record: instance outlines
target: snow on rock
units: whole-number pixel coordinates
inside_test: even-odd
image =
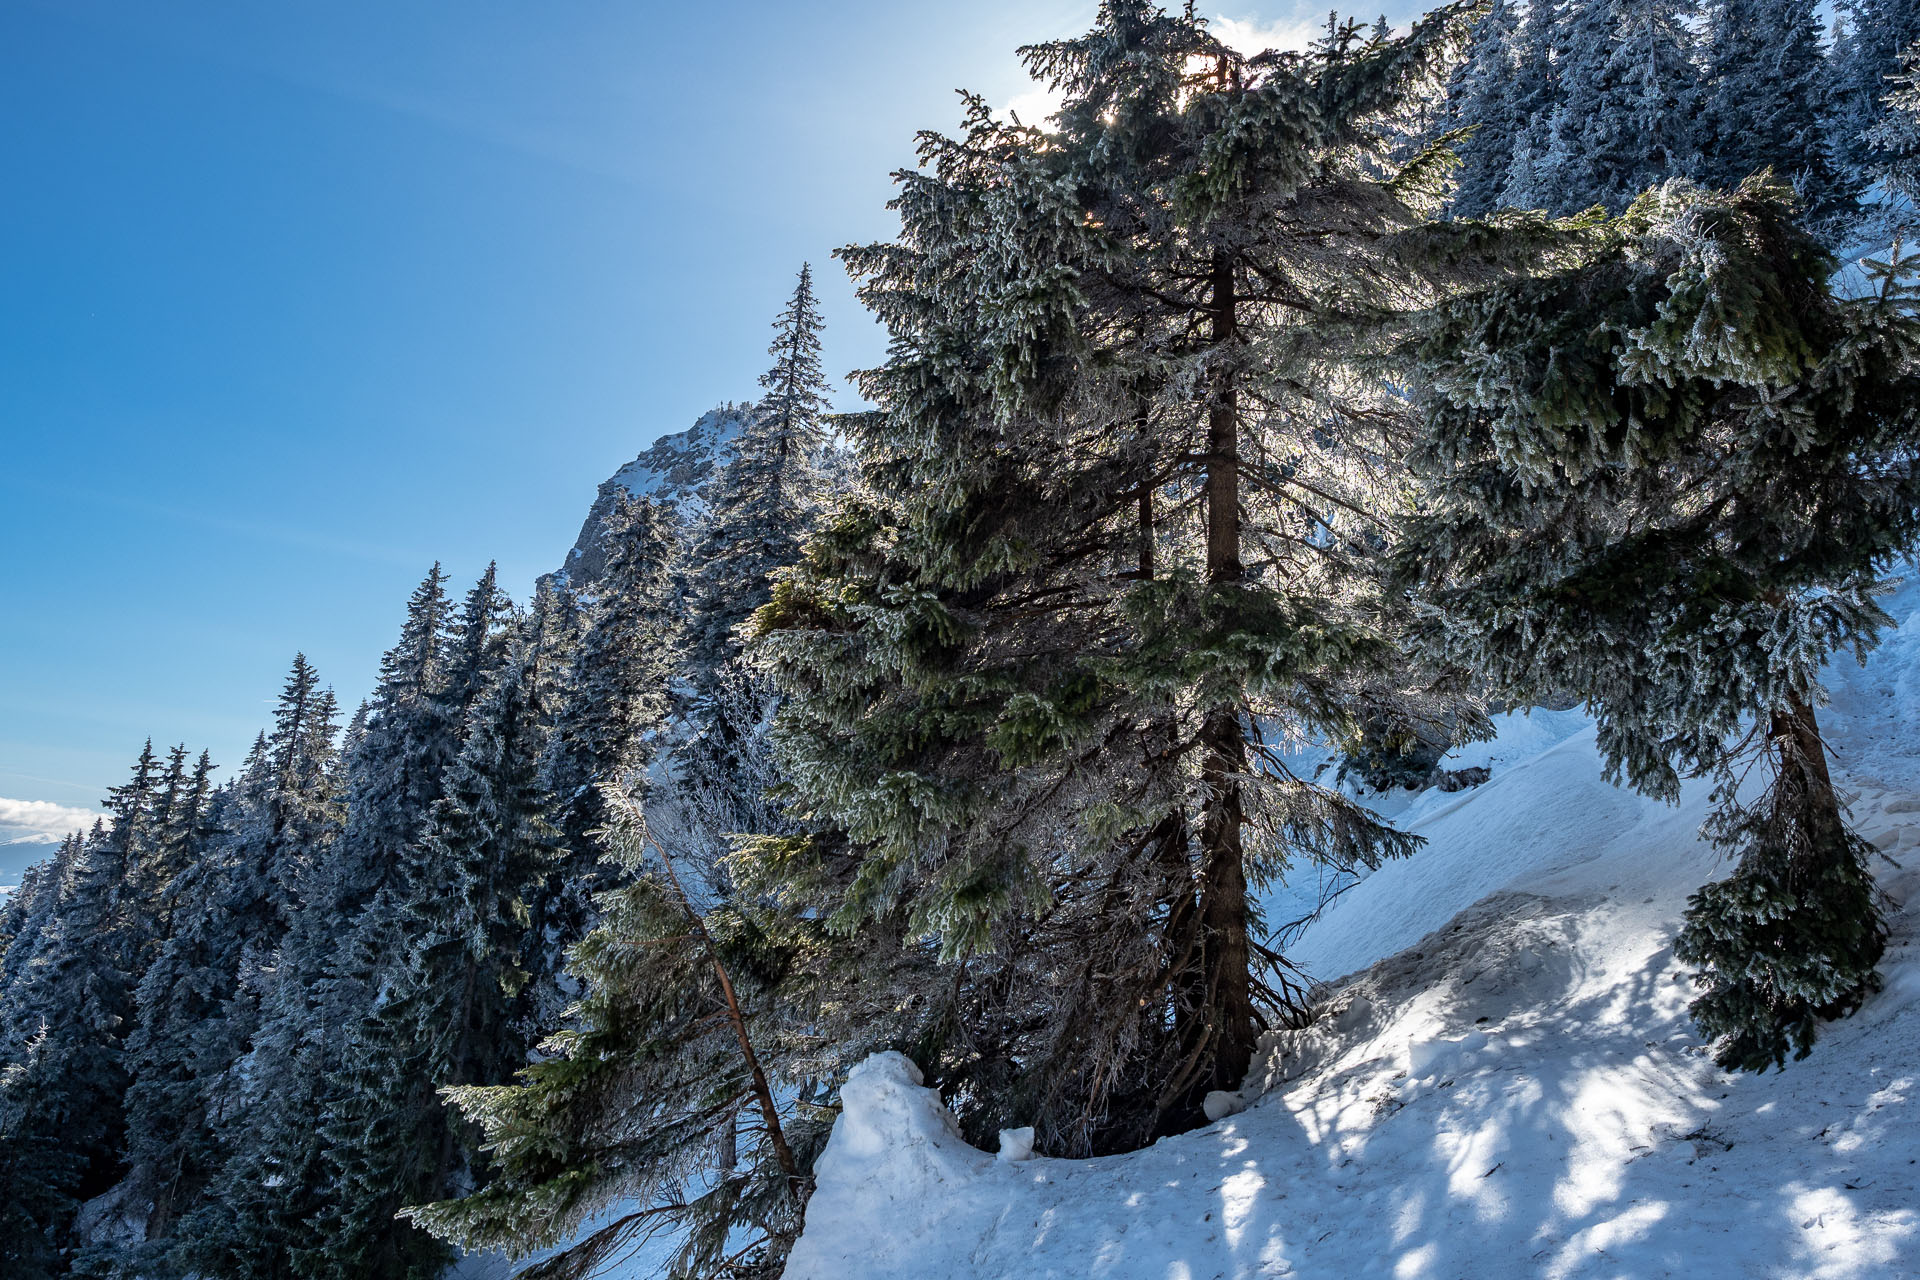
[[[574,587],[586,587],[598,581],[606,566],[601,537],[606,516],[612,511],[617,493],[624,492],[673,506],[684,523],[704,517],[709,485],[732,458],[734,446],[745,426],[751,405],[727,404],[705,413],[689,429],[660,436],[653,444],[600,485],[574,547],[570,551],[560,575]]]
[[[1399,816],[1429,844],[1347,889],[1289,953],[1329,985],[1312,1026],[1266,1035],[1250,1078],[1208,1127],[1130,1154],[1093,1160],[998,1160],[968,1147],[908,1059],[886,1054],[855,1071],[788,1274],[792,1280],[956,1280],[1002,1276],[1182,1280],[1222,1277],[1698,1277],[1920,1277],[1920,659],[1920,586],[1908,584],[1884,603],[1900,625],[1862,667],[1846,659],[1830,670],[1823,723],[1861,835],[1887,855],[1875,868],[1892,904],[1884,989],[1854,1017],[1827,1027],[1811,1058],[1765,1076],[1731,1076],[1712,1064],[1684,1012],[1694,989],[1669,947],[1689,892],[1728,870],[1697,837],[1706,788],[1690,785],[1676,807],[1651,802],[1603,782],[1590,728],[1573,713],[1503,726],[1492,782],[1464,793],[1419,796]],[[1504,743],[1515,729],[1537,735],[1523,759]]]

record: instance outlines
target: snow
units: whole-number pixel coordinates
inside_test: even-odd
[[[909,1059],[883,1054],[855,1070],[787,1276],[794,1280],[1027,1276],[1170,1280],[1265,1276],[1344,1277],[1887,1277],[1920,1276],[1920,910],[1902,909],[1920,890],[1920,586],[1908,585],[1883,602],[1900,623],[1862,668],[1845,659],[1830,670],[1823,724],[1860,833],[1887,855],[1875,869],[1893,904],[1885,989],[1852,1018],[1828,1027],[1811,1058],[1765,1076],[1731,1076],[1712,1064],[1684,1012],[1693,989],[1668,945],[1690,892],[1726,870],[1696,835],[1707,787],[1691,784],[1675,807],[1649,801],[1603,782],[1590,724],[1577,711],[1503,717],[1497,741],[1465,749],[1458,764],[1493,764],[1493,780],[1466,792],[1405,797],[1396,820],[1428,837],[1423,850],[1350,886],[1288,953],[1328,986],[1321,1019],[1304,1031],[1270,1034],[1243,1090],[1213,1099],[1217,1122],[1128,1155],[1085,1161],[995,1158],[966,1144]]]

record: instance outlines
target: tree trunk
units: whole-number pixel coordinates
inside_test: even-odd
[[[1786,708],[1773,713],[1770,727],[1781,773],[1775,804],[1791,807],[1790,819],[1800,826],[1807,850],[1828,849],[1845,829],[1813,706],[1796,698]]]
[[[720,986],[727,1012],[750,1076],[750,1089],[762,1114],[766,1133],[779,1167],[789,1180],[791,1195],[800,1175],[796,1160],[786,1140],[774,1099],[745,1022],[744,1014],[727,970],[700,916],[687,896],[665,848],[655,842],[654,847],[688,918],[691,930],[706,952]]]
[[[1205,798],[1201,829],[1200,908],[1206,978],[1204,1045],[1197,1088],[1237,1090],[1251,1063],[1255,1037],[1243,844],[1244,812],[1240,781],[1248,767],[1241,706],[1236,700],[1210,709],[1201,731]],[[1230,368],[1217,369],[1208,413],[1209,435],[1205,482],[1207,530],[1206,548],[1208,584],[1216,593],[1233,591],[1242,578],[1237,394]],[[1214,251],[1210,300],[1211,340],[1217,351],[1233,340],[1235,325],[1235,283],[1231,261],[1223,251]]]

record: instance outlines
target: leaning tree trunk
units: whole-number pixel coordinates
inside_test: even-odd
[[[1202,727],[1204,803],[1201,826],[1200,908],[1205,986],[1203,1041],[1189,1052],[1198,1069],[1194,1089],[1238,1089],[1250,1065],[1255,1041],[1243,834],[1245,815],[1241,787],[1248,765],[1241,705],[1235,700],[1209,709]],[[1224,361],[1216,375],[1208,412],[1209,436],[1205,478],[1207,532],[1206,565],[1209,586],[1216,595],[1235,592],[1242,580],[1237,395],[1232,372]],[[1235,283],[1231,260],[1224,251],[1215,250],[1210,289],[1211,342],[1217,350],[1233,340],[1235,325]]]
[[[1813,706],[1796,698],[1784,709],[1772,713],[1771,734],[1778,756],[1781,782],[1775,803],[1794,806],[1793,818],[1817,848],[1842,824],[1838,801]]]

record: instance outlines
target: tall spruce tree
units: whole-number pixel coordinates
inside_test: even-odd
[[[963,138],[923,137],[924,171],[902,175],[898,241],[844,252],[868,302],[892,331],[894,358],[862,383],[882,411],[856,423],[874,496],[831,520],[758,620],[786,701],[775,730],[785,772],[819,833],[757,845],[749,877],[821,912],[834,927],[923,938],[953,967],[920,998],[922,1053],[974,1129],[1037,1122],[1046,1147],[1068,1153],[1127,1146],[1198,1118],[1206,1091],[1238,1088],[1261,1024],[1285,1010],[1248,890],[1300,857],[1369,864],[1413,845],[1345,797],[1291,773],[1280,745],[1295,735],[1354,736],[1352,690],[1392,667],[1373,601],[1380,517],[1393,506],[1397,418],[1362,363],[1403,303],[1444,280],[1452,230],[1433,223],[1445,158],[1432,149],[1395,164],[1388,130],[1410,95],[1432,93],[1459,36],[1457,14],[1426,19],[1399,41],[1338,24],[1310,52],[1241,58],[1190,16],[1116,1],[1087,36],[1026,50],[1029,67],[1066,96],[1053,134],[999,122],[975,99]]]
[[[1700,90],[1692,49],[1696,4],[1691,0],[1572,0],[1552,10],[1553,104],[1542,146],[1530,159],[1526,178],[1509,193],[1508,204],[1566,215],[1598,204],[1619,212],[1644,189],[1667,178],[1689,173],[1697,163]]]
[[[137,1024],[128,1041],[128,1150],[127,1203],[144,1209],[141,1241],[114,1259],[129,1272],[153,1277],[175,1274],[167,1256],[174,1219],[191,1205],[217,1167],[218,1155],[206,1093],[206,1068],[222,1056],[207,1050],[225,1043],[218,1032],[237,978],[237,964],[229,951],[224,897],[229,889],[220,838],[231,791],[211,789],[211,757],[203,751],[195,766],[176,828],[182,866],[166,893],[167,934],[137,991]]]
[[[1920,0],[1840,0],[1835,45],[1829,60],[1828,106],[1834,151],[1848,178],[1862,186],[1873,183],[1897,153],[1888,148],[1889,140],[1878,129],[1887,118],[1896,78],[1903,73],[1902,55],[1920,38]]]
[[[60,1246],[47,1224],[63,1223],[73,1208],[70,1186],[78,1160],[57,1143],[43,1140],[40,1118],[24,1104],[36,1099],[33,1073],[46,1074],[41,1059],[47,1046],[43,1019],[31,1015],[25,1001],[36,986],[33,961],[44,958],[64,886],[84,851],[84,837],[76,831],[62,840],[53,856],[29,867],[17,892],[8,900],[6,952],[0,963],[0,1132],[9,1135],[9,1145],[0,1152],[0,1242],[0,1257],[29,1276],[43,1274],[58,1264]]]
[[[0,1053],[11,1052],[14,1047],[5,1037],[14,1023],[10,1009],[11,992],[25,975],[57,907],[60,892],[83,845],[83,836],[76,830],[61,841],[52,856],[27,868],[21,884],[7,902],[8,930],[4,955],[0,957]]]
[[[403,879],[369,909],[389,952],[375,1000],[349,1038],[326,1123],[329,1202],[323,1216],[326,1264],[305,1274],[347,1277],[431,1276],[450,1259],[444,1245],[394,1215],[406,1204],[440,1198],[473,1183],[459,1124],[438,1096],[445,1087],[504,1084],[525,1062],[534,1034],[529,968],[541,945],[530,930],[536,899],[561,854],[539,768],[546,738],[539,669],[543,649],[538,634],[522,633],[471,708],[465,740],[424,837],[412,850]]]
[[[692,697],[673,769],[675,809],[691,843],[709,864],[734,832],[773,830],[778,820],[765,795],[774,775],[763,732],[773,701],[765,680],[742,662],[737,629],[770,598],[773,576],[797,561],[801,545],[818,516],[827,483],[820,472],[827,444],[828,385],[820,365],[821,320],[809,265],[803,265],[792,298],[774,322],[773,367],[759,380],[766,393],[747,418],[733,457],[712,485],[712,513],[695,554],[685,662]]]
[[[1908,221],[1920,200],[1920,42],[1904,50],[1901,73],[1892,78],[1886,101],[1887,111],[1869,130],[1868,141],[1877,151],[1878,157],[1874,174],[1894,198],[1905,203]]]
[[[257,1266],[284,1265],[303,1277],[401,1275],[427,1263],[396,1248],[396,1238],[414,1234],[391,1217],[402,1196],[393,1188],[341,1180],[328,1118],[378,1107],[353,1092],[359,1065],[353,1033],[409,963],[404,922],[430,909],[445,887],[420,870],[421,848],[460,746],[466,711],[501,663],[506,603],[490,564],[456,616],[450,617],[437,564],[410,601],[399,644],[383,660],[382,677],[344,765],[347,820],[341,838],[316,851],[276,964],[276,981],[248,1059],[257,1094],[245,1115],[250,1141],[245,1168],[300,1185],[290,1204],[261,1210],[238,1229]],[[343,1236],[338,1224],[383,1197],[388,1206],[372,1235]]]
[[[1588,699],[1611,774],[1654,796],[1674,797],[1683,771],[1720,777],[1710,835],[1739,861],[1733,877],[1695,895],[1675,953],[1700,967],[1694,1013],[1725,1065],[1760,1069],[1808,1051],[1819,1019],[1847,1012],[1873,989],[1884,936],[1862,842],[1845,825],[1815,718],[1821,664],[1838,650],[1864,654],[1887,619],[1873,602],[1877,576],[1920,535],[1920,402],[1912,289],[1883,263],[1875,297],[1842,302],[1827,291],[1833,263],[1796,225],[1791,192],[1752,181],[1724,196],[1670,183],[1597,232],[1590,254],[1526,282],[1487,290],[1444,308],[1419,353],[1430,435],[1417,457],[1427,481],[1426,506],[1400,545],[1403,568],[1433,609],[1423,634],[1436,654],[1481,672],[1497,697],[1523,705],[1571,691]],[[1741,795],[1737,773],[1757,753],[1772,772],[1763,796]]]
[[[1481,217],[1499,208],[1523,122],[1518,109],[1516,57],[1520,6],[1512,0],[1495,0],[1475,26],[1469,56],[1460,63],[1450,82],[1440,124],[1447,131],[1472,130],[1453,144],[1460,161],[1451,208],[1458,217]]]
[[[766,394],[754,407],[714,490],[713,511],[698,553],[700,563],[694,588],[694,620],[688,640],[695,668],[716,669],[738,652],[734,631],[769,597],[771,573],[794,562],[819,502],[818,460],[826,438],[825,415],[830,407],[820,357],[823,322],[814,293],[810,265],[803,265],[792,298],[774,322],[775,338],[768,351],[776,363],[759,381]]]
[[[73,851],[51,912],[40,931],[29,967],[6,1001],[8,1066],[0,1078],[0,1222],[10,1228],[0,1240],[0,1259],[11,1277],[62,1275],[79,1244],[73,1219],[80,1203],[114,1186],[121,1176],[125,1136],[126,1042],[134,1021],[134,995],[156,905],[140,897],[156,842],[156,802],[161,781],[150,742],[142,749],[129,782],[112,789],[106,803],[112,825],[103,822]]]
[[[458,748],[458,711],[448,705],[448,636],[454,625],[444,587],[446,576],[436,563],[410,597],[397,643],[383,655],[377,684],[342,754],[344,820],[338,839],[331,842],[300,886],[301,918],[306,935],[294,944],[302,986],[321,981],[330,939],[359,914],[395,871],[410,844],[417,840],[440,793],[441,776]],[[350,1007],[356,1014],[364,991],[343,991],[331,1012],[338,1018]]]
[[[342,784],[337,767],[337,702],[302,654],[297,656],[276,708],[274,729],[260,740],[244,768],[224,817],[225,833],[215,845],[223,874],[211,980],[222,986],[221,1016],[201,1028],[200,1082],[216,1143],[218,1166],[197,1206],[180,1218],[169,1255],[175,1266],[205,1274],[243,1274],[273,1280],[291,1275],[291,1257],[306,1239],[313,1208],[315,1151],[297,1135],[312,1132],[314,1115],[300,1115],[300,1096],[264,1095],[259,1082],[306,1090],[310,1079],[286,1061],[314,1048],[297,1037],[263,1038],[293,977],[279,962],[313,872],[340,832]]]
[[[605,787],[636,794],[645,791],[658,735],[669,711],[668,678],[677,665],[682,641],[672,578],[675,545],[672,515],[665,507],[621,492],[605,523],[606,570],[585,610],[586,624],[573,650],[543,765],[542,784],[553,799],[553,818],[569,856],[552,873],[536,928],[556,939],[572,941],[584,936],[595,914],[590,895],[615,869],[601,860],[606,848],[599,834],[606,822]]]
[[[1706,184],[1732,189],[1751,176],[1769,168],[1796,188],[1809,215],[1821,219],[1843,210],[1850,202],[1834,166],[1827,126],[1821,112],[1828,70],[1822,47],[1822,29],[1814,0],[1713,0],[1707,11],[1704,109],[1701,123],[1704,154],[1694,176]]]

